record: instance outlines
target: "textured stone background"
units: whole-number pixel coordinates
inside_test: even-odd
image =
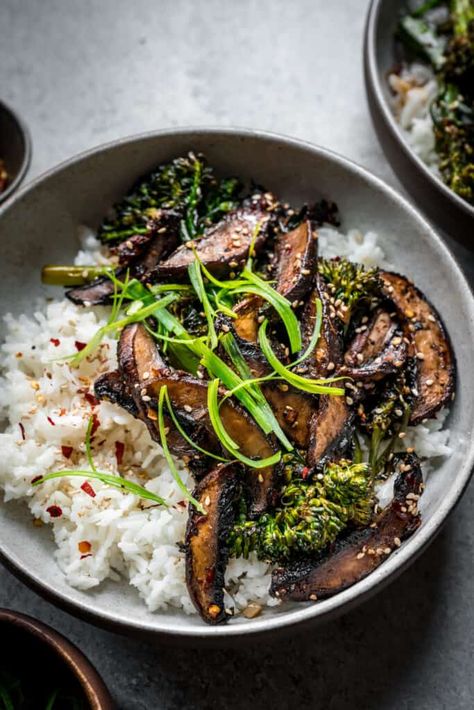
[[[233,125],[268,129],[317,142],[348,156],[399,188],[378,146],[368,115],[362,78],[362,33],[367,2],[362,0],[239,0],[133,0],[0,0],[0,95],[22,113],[32,132],[35,153],[29,179],[78,152],[107,140],[150,129],[179,125]],[[97,665],[122,709],[286,708],[434,710],[445,708],[460,710],[473,708],[474,680],[472,672],[474,618],[472,606],[472,548],[474,495],[472,487],[436,542],[411,569],[375,599],[337,621],[277,645],[268,640],[243,650],[202,651],[158,648],[98,630],[59,611],[36,596],[4,570],[0,570],[0,604],[38,616],[72,638]],[[474,262],[463,250],[455,249],[464,267],[472,270]]]

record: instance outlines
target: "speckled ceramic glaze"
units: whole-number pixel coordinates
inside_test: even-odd
[[[33,618],[9,609],[0,609],[0,639],[2,631],[8,629],[9,637],[13,639],[18,638],[18,642],[26,636],[31,636],[57,659],[77,680],[89,704],[90,710],[112,710],[116,707],[108,690],[99,674],[90,662],[76,646],[52,628]],[[42,659],[37,657],[30,657],[24,657],[25,665],[32,664],[41,665]],[[62,678],[55,678],[54,682],[59,682]]]
[[[178,643],[229,643],[236,640],[243,642],[258,634],[295,629],[331,618],[373,595],[411,563],[435,536],[460,497],[469,480],[473,462],[472,423],[474,419],[472,352],[474,345],[474,301],[464,277],[446,247],[418,212],[389,187],[361,168],[339,156],[309,144],[282,137],[250,131],[190,129],[152,133],[115,142],[81,155],[48,173],[20,192],[0,214],[0,240],[2,247],[0,282],[0,310],[18,313],[30,309],[34,295],[58,295],[58,291],[40,286],[40,267],[45,263],[68,263],[78,248],[76,229],[81,224],[96,226],[113,201],[124,193],[136,178],[161,162],[191,150],[204,152],[220,172],[253,179],[296,204],[324,197],[337,202],[343,217],[342,229],[376,230],[390,263],[413,279],[441,312],[450,333],[457,357],[460,383],[450,422],[455,444],[453,456],[440,462],[430,481],[422,500],[423,524],[413,537],[366,579],[334,597],[316,604],[290,604],[268,610],[254,620],[239,618],[219,627],[208,627],[197,617],[174,612],[151,614],[128,583],[107,583],[88,593],[68,587],[54,561],[54,547],[50,528],[33,528],[28,513],[20,503],[0,504],[0,556],[23,580],[53,602],[90,621],[125,632],[150,636]]]
[[[10,178],[6,189],[0,193],[0,203],[3,202],[14,193],[21,183],[25,176],[29,166],[31,158],[31,141],[28,130],[23,122],[13,110],[13,109],[0,101],[0,158],[5,162],[6,168]]]
[[[367,17],[364,46],[364,64],[365,80],[369,106],[375,130],[387,158],[400,180],[414,200],[434,223],[452,237],[474,252],[474,208],[453,192],[437,177],[429,169],[407,144],[394,117],[389,104],[390,91],[387,81],[388,72],[396,65],[394,37],[401,10],[407,4],[402,0],[372,0]]]

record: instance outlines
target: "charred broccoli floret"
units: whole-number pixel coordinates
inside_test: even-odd
[[[313,554],[335,540],[338,535],[350,524],[364,526],[370,522],[376,501],[371,473],[368,465],[364,463],[354,464],[347,460],[342,460],[327,465],[323,473],[318,474],[309,481],[295,476],[283,487],[279,507],[274,511],[266,513],[256,520],[247,520],[245,502],[230,537],[230,550],[232,555],[247,557],[250,552],[255,552],[259,559],[274,562],[284,562],[296,557]]]
[[[163,165],[137,182],[128,195],[115,205],[112,216],[104,220],[99,230],[99,237],[104,241],[118,242],[134,234],[146,232],[147,222],[156,215],[156,210],[160,208],[173,209],[182,215],[181,226],[181,234],[183,241],[193,238],[207,225],[219,220],[224,214],[235,207],[240,188],[240,182],[233,178],[217,179],[212,169],[207,165],[203,156],[190,153],[185,157],[181,157]]]
[[[336,258],[332,259],[320,259],[318,263],[318,270],[328,284],[334,302],[340,301],[343,307],[341,311],[345,313],[344,321],[348,324],[357,306],[365,305],[376,293],[380,285],[376,269],[365,269],[362,265],[353,263],[344,258]]]

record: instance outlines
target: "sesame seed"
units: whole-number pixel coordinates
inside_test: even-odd
[[[209,505],[211,501],[209,496],[206,496],[205,501],[204,499],[204,503],[206,506],[210,506]]]
[[[309,275],[311,273],[310,269],[304,268],[300,270],[303,275]]]
[[[309,597],[310,600],[315,601],[317,600],[317,595],[315,594],[311,594]]]
[[[331,361],[331,362],[328,363],[327,367],[327,371],[331,371],[335,369],[335,363]]]
[[[426,385],[428,386],[432,386],[434,384],[434,380],[432,379],[427,379],[426,381]]]
[[[389,547],[385,547],[383,551],[384,551],[385,554],[389,555],[391,552],[391,548]]]
[[[192,411],[192,407],[190,405],[186,404],[184,406],[184,410],[189,413],[193,412]]]
[[[142,395],[142,399],[144,402],[148,402],[151,401],[151,397],[147,395]]]
[[[360,552],[356,555],[356,559],[362,559],[365,555],[365,553],[364,552]]]
[[[352,405],[354,402],[354,400],[350,397],[346,397],[346,402],[348,405]]]
[[[364,359],[364,357],[362,353],[357,353],[356,358],[359,363],[362,363]]]
[[[226,324],[223,324],[222,327],[222,331],[227,333],[228,332],[230,331],[230,327]]]
[[[416,358],[419,360],[423,360],[425,359],[425,355],[421,352],[417,352],[416,354]]]
[[[406,434],[406,432],[399,432],[398,437],[401,439],[405,438]]]

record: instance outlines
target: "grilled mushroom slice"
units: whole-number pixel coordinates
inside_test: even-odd
[[[303,335],[304,347],[306,347],[313,331],[316,314],[315,299],[320,298],[322,305],[322,323],[320,336],[312,356],[302,363],[300,370],[305,370],[310,377],[329,377],[337,375],[342,362],[342,336],[332,304],[323,278],[319,274],[316,279],[316,285],[305,310],[303,320],[305,327]],[[319,408],[311,418],[309,444],[307,454],[308,465],[312,467],[321,466],[328,460],[344,452],[350,443],[353,425],[353,414],[345,397],[325,395],[319,398]]]
[[[158,216],[149,223],[147,235],[135,235],[117,247],[119,259],[121,266],[116,273],[117,278],[122,278],[128,270],[131,277],[141,280],[146,280],[152,273],[160,261],[176,248],[178,242],[179,216],[171,210],[161,210]],[[107,277],[100,277],[90,283],[68,290],[65,295],[73,302],[79,305],[97,305],[109,303],[114,293],[115,288],[112,280]]]
[[[275,254],[277,263],[276,270],[276,290],[288,299],[291,303],[301,300],[310,289],[316,265],[317,253],[317,232],[313,230],[310,220],[306,220],[293,230],[289,232],[280,234],[277,240]]]
[[[272,576],[271,594],[283,600],[306,601],[326,598],[346,589],[367,576],[382,563],[401,543],[415,532],[421,523],[417,502],[422,490],[422,474],[418,458],[412,454],[400,454],[396,460],[400,470],[394,484],[394,496],[390,504],[384,509],[375,522],[375,526],[353,532],[333,546],[314,561],[298,562],[287,568],[276,569]]]
[[[417,368],[416,385],[417,393],[411,413],[410,424],[415,425],[426,419],[433,417],[440,408],[451,401],[455,390],[455,359],[449,339],[438,313],[419,290],[406,278],[398,274],[382,271],[380,275],[384,294],[393,302],[406,333],[412,342],[412,355],[416,356]]]
[[[242,471],[239,464],[231,463],[218,466],[205,477],[197,486],[194,492],[194,497],[203,507],[207,514],[200,513],[191,503],[189,507],[189,518],[186,533],[186,581],[189,594],[193,603],[203,620],[210,624],[224,623],[227,619],[224,603],[224,579],[228,558],[228,537],[236,516],[236,504],[241,486]]]
[[[233,327],[235,331],[241,339],[255,344],[258,342],[259,316],[259,311],[264,304],[264,300],[260,297],[256,295],[250,295],[238,303],[233,309],[238,316],[233,321]]]
[[[226,276],[231,272],[242,268],[247,260],[251,247],[258,251],[263,245],[268,235],[271,215],[267,208],[266,200],[262,197],[259,201],[251,201],[231,212],[221,221],[207,231],[204,237],[199,240],[187,243],[179,247],[164,261],[159,265],[158,270],[159,277],[170,279],[179,279],[187,276],[187,268],[195,260],[195,253],[210,272],[218,276]]]
[[[221,451],[220,443],[215,434],[209,417],[207,401],[207,383],[181,371],[166,369],[160,371],[159,376],[147,384],[146,391],[152,409],[162,387],[166,384],[171,403],[176,412],[187,412],[196,425],[197,430],[207,437],[207,444],[202,447],[215,454]],[[242,454],[250,458],[260,459],[272,456],[276,450],[275,442],[268,439],[246,411],[229,399],[221,403],[220,414],[224,426],[229,435],[237,444]],[[275,465],[260,469],[248,469],[246,478],[250,501],[250,515],[255,516],[263,512],[273,503],[278,472]]]
[[[153,339],[141,323],[127,325],[122,331],[117,350],[120,373],[124,383],[123,387],[130,395],[135,404],[136,416],[146,423],[152,437],[157,443],[161,442],[157,426],[157,409],[143,398],[147,382],[157,376],[166,366]],[[175,427],[170,417],[164,414],[165,425],[168,430],[167,441],[171,452],[183,460],[196,477],[200,477],[209,471],[213,463],[212,459],[200,453],[189,443],[184,438]],[[184,410],[175,413],[184,431],[198,444],[211,451],[218,448],[215,438],[209,439],[208,431]],[[116,403],[123,405],[123,400]],[[129,407],[128,412],[133,413]]]
[[[133,397],[121,373],[117,370],[103,374],[96,379],[94,385],[94,392],[96,397],[101,400],[106,400],[111,402],[120,406],[130,413],[133,417],[138,417],[139,410]]]
[[[403,338],[403,333],[397,324],[386,310],[379,308],[374,314],[366,329],[356,335],[350,344],[344,356],[344,364],[340,370],[341,374],[346,374],[356,380],[369,381],[376,381],[396,372],[405,364],[408,352],[407,344]]]

